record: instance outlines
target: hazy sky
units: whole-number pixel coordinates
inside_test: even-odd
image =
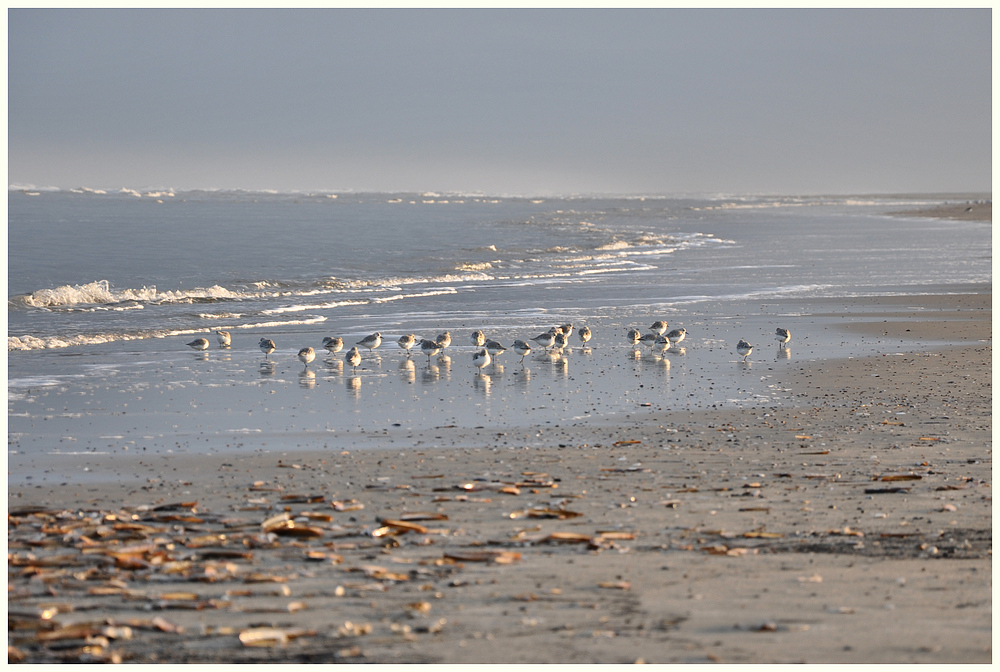
[[[481,191],[492,194],[741,192],[786,194],[992,190],[992,10],[195,10],[12,10],[8,10],[9,184],[45,187],[128,187]]]

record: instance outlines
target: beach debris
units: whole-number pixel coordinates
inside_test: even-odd
[[[523,510],[510,513],[509,517],[513,519],[524,518],[542,518],[565,519],[573,518],[582,516],[582,513],[559,508],[542,507]]]
[[[254,627],[241,631],[239,635],[240,642],[246,647],[286,647],[290,641],[299,637],[316,636],[316,631],[303,628]]]
[[[332,508],[339,512],[346,512],[360,510],[364,509],[364,505],[353,498],[348,500],[340,500],[331,502]]]
[[[492,551],[488,550],[476,551],[468,550],[470,551],[451,551],[443,554],[444,559],[462,562],[492,562],[498,564],[509,564],[520,561],[522,557],[520,553],[508,551]]]
[[[598,587],[606,589],[629,590],[631,589],[631,583],[623,580],[618,580],[616,581],[606,581],[598,583]]]
[[[839,529],[833,529],[826,532],[827,535],[852,536],[861,537],[865,536],[864,532],[857,530],[853,530],[848,526],[843,527],[845,528]]]
[[[398,520],[405,521],[417,521],[440,520],[448,520],[448,515],[442,513],[432,512],[410,512],[410,513],[401,513]]]
[[[872,480],[889,481],[900,481],[921,480],[923,477],[917,474],[892,474],[888,475],[884,475]]]
[[[615,441],[613,445],[616,446],[631,445],[639,444],[643,443],[639,440],[618,440],[620,441]]]
[[[476,481],[453,486],[457,489],[474,492],[483,491],[495,491],[513,495],[520,495],[520,490],[516,485],[498,482],[482,482]]]

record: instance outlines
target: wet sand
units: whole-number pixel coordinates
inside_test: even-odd
[[[441,427],[389,436],[383,447],[328,451],[274,448],[248,454],[128,456],[146,470],[146,481],[9,487],[9,656],[32,661],[121,660],[125,662],[645,663],[991,663],[992,480],[991,295],[880,297],[829,302],[831,314],[866,313],[866,321],[844,320],[844,334],[911,342],[948,340],[953,346],[850,359],[793,363],[772,375],[798,403],[770,408],[637,413],[610,421],[499,428]]]
[[[888,214],[900,216],[926,217],[970,221],[992,221],[992,201],[970,201],[961,203],[943,205],[938,207],[894,212]]]

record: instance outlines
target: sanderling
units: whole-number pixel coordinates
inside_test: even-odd
[[[332,354],[334,354],[342,350],[343,346],[343,339],[340,337],[328,337],[323,338],[323,347]]]
[[[585,344],[590,341],[592,337],[592,333],[589,327],[584,326],[579,329],[578,334],[581,342]]]
[[[367,336],[356,344],[367,348],[370,352],[374,349],[380,346],[382,340],[380,332],[377,332]]]
[[[626,339],[629,344],[634,347],[640,340],[641,334],[638,330],[634,328],[627,329]]]
[[[778,340],[782,348],[790,341],[791,335],[789,330],[784,328],[778,327],[776,330],[776,340]]]
[[[738,354],[743,356],[745,361],[752,352],[754,346],[742,339],[737,343],[737,350]]]
[[[573,327],[573,323],[567,323],[559,326],[559,331],[565,335],[568,336],[572,334]]]
[[[648,333],[641,336],[639,340],[640,344],[651,348],[655,345],[658,335],[654,333]]]
[[[653,347],[654,351],[658,349],[661,353],[664,352],[671,347],[671,343],[669,337],[662,335],[658,336]]]
[[[345,357],[345,361],[352,366],[355,372],[358,366],[361,362],[361,355],[356,345],[350,349]]]
[[[555,340],[555,334],[552,332],[546,332],[530,339],[535,342],[546,350],[554,344]]]
[[[554,334],[553,342],[552,344],[553,350],[558,350],[562,351],[566,347],[568,343],[568,338],[566,334],[562,332],[557,332],[559,333]]]
[[[490,355],[495,358],[500,354],[506,351],[505,347],[497,341],[493,340],[488,340],[485,342],[485,346]]]
[[[217,340],[220,346],[224,348],[231,346],[231,335],[229,331],[220,330],[216,330]]]
[[[188,346],[196,350],[206,350],[210,345],[208,340],[204,338],[198,338],[186,344]]]
[[[437,354],[441,351],[441,347],[438,342],[427,339],[422,339],[420,343],[420,348],[423,354],[427,355],[428,359],[428,365],[430,362],[430,357]]]
[[[472,332],[470,339],[473,346],[480,347],[484,346],[486,341],[484,332],[481,329],[476,331]]]
[[[473,364],[481,370],[491,363],[492,359],[489,353],[486,349],[479,349],[473,356]]]
[[[667,337],[670,341],[672,347],[685,339],[686,335],[686,328],[680,328],[672,330],[667,334]]]
[[[523,360],[526,355],[530,354],[531,350],[532,350],[531,346],[522,340],[515,340],[512,345],[512,349],[516,352],[515,353],[521,356],[521,362],[523,365]]]
[[[445,331],[437,336],[436,342],[442,350],[443,349],[448,348],[452,341],[452,338],[449,331]]]
[[[311,347],[306,347],[301,349],[298,353],[298,357],[306,366],[315,359],[315,350]]]
[[[659,336],[663,334],[666,330],[668,326],[667,321],[656,321],[650,326],[650,330]]]
[[[412,334],[407,334],[402,336],[397,340],[397,344],[406,351],[408,358],[410,354],[410,349],[417,343],[417,339],[416,335]]]
[[[261,338],[259,342],[259,347],[266,357],[276,349],[276,346],[273,340],[269,339]]]

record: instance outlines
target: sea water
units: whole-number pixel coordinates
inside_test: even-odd
[[[405,441],[405,433],[443,426],[517,428],[526,444],[542,439],[531,429],[610,420],[661,410],[790,404],[772,377],[779,367],[831,357],[858,356],[912,346],[845,336],[812,314],[820,303],[841,297],[959,292],[991,285],[991,225],[884,214],[938,203],[932,199],[840,197],[595,197],[529,198],[460,194],[388,194],[77,190],[9,191],[8,278],[8,414],[11,479],[25,475],[47,455],[108,455],[127,450],[198,452],[255,449],[261,446],[346,447]],[[471,332],[480,329],[506,346],[567,322],[575,324],[569,350],[547,355],[539,347],[523,361],[510,350],[481,372],[472,366]],[[686,340],[661,355],[625,342],[625,332],[661,320],[688,330]],[[448,330],[454,345],[429,359],[416,350],[408,357],[394,342],[403,333],[431,339]],[[343,361],[347,348],[377,330],[384,342],[355,370]],[[320,345],[325,335],[344,337],[345,351],[330,356]],[[784,350],[773,340],[776,325],[791,329],[794,339]],[[758,346],[746,363],[734,350],[741,337]],[[305,345],[317,349],[317,359],[306,368],[295,355]],[[184,344],[200,336],[212,342],[208,351],[194,352]],[[274,339],[278,350],[266,357],[256,346],[261,337]],[[585,349],[574,332],[586,324],[595,334]],[[232,332],[232,348],[218,348],[216,329]]]

